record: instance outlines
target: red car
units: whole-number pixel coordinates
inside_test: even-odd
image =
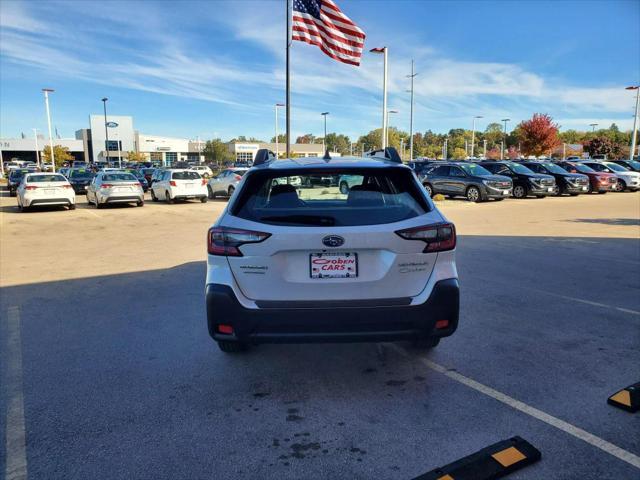
[[[586,165],[576,162],[562,161],[557,164],[570,173],[578,173],[586,175],[589,177],[589,193],[596,192],[600,194],[603,194],[609,191],[614,191],[618,181],[618,177],[614,174],[603,172],[598,172]]]

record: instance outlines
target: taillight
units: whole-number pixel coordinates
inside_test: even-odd
[[[202,182],[202,186],[206,186],[207,184],[206,178],[205,180],[203,177]]]
[[[35,186],[25,186],[25,190],[35,190],[39,187]]]
[[[230,256],[242,256],[242,251],[241,253],[238,247],[244,244],[254,243],[258,243],[267,239],[272,234],[261,232],[223,227],[211,227],[208,232],[208,253],[213,255]]]
[[[235,179],[239,181],[240,180],[243,178],[239,175],[235,175]]]
[[[73,187],[70,185],[62,185],[62,187],[68,189]]]
[[[107,188],[111,188],[114,186],[111,184],[103,184],[105,183],[101,184],[100,188],[107,189]]]
[[[401,237],[408,240],[419,240],[427,243],[422,253],[444,251],[455,249],[456,244],[456,237],[455,226],[451,223],[443,223],[434,225],[416,227],[394,232]]]
[[[170,186],[176,187],[177,185],[175,181],[172,180],[168,183],[170,183]]]

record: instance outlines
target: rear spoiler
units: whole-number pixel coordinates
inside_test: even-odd
[[[275,153],[267,149],[259,149],[256,153],[254,158],[253,165],[256,166],[266,163],[270,162],[276,159]]]
[[[397,151],[394,147],[386,147],[388,148],[369,151],[364,154],[365,157],[378,159],[387,160],[398,163],[403,163]]]

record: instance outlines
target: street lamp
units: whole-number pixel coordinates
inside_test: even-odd
[[[109,160],[109,142],[108,135],[107,116],[106,103],[108,99],[109,98],[105,97],[101,99],[103,103],[104,110],[104,114],[105,136],[105,148],[106,160],[108,166]]]
[[[384,142],[385,147],[382,148],[386,148],[386,145],[387,147],[389,142],[388,139],[388,122],[389,124],[388,115],[391,114],[395,114],[399,112],[396,110],[387,110],[387,126],[385,131],[385,135]]]
[[[55,172],[55,158],[54,153],[52,132],[51,125],[51,120],[49,104],[49,99],[48,94],[54,92],[54,90],[47,88],[43,88],[45,103],[47,117],[50,148],[50,152],[52,167],[52,172]]]
[[[279,107],[283,107],[286,105],[282,103],[276,103],[275,106],[275,131],[276,155],[276,159],[279,158],[279,148],[278,129],[278,109]]]
[[[509,118],[505,118],[501,120],[504,124],[503,136],[501,148],[501,160],[505,159],[504,158],[504,151],[506,144],[507,126],[507,122],[511,121],[510,120]]]
[[[36,163],[39,169],[41,167],[41,163],[40,159],[38,142],[37,133],[37,128],[33,128],[35,144],[36,159]]]
[[[326,148],[326,144],[327,128],[326,129],[327,121],[327,114],[328,116],[330,112],[324,112],[320,115],[324,117],[324,129],[323,146],[323,150],[327,149]]]
[[[636,101],[634,118],[633,129],[631,136],[631,142],[630,155],[629,160],[631,161],[633,160],[636,147],[636,141],[637,125],[639,113],[640,91],[640,85],[635,85],[637,86],[632,86],[626,87],[626,90],[636,90]]]
[[[388,60],[388,47],[383,47],[381,48],[374,48],[369,51],[372,53],[379,54],[383,54],[383,104],[382,111],[383,115],[382,130],[382,149],[384,150],[387,145],[387,78],[387,74],[388,70],[387,66]]]
[[[592,134],[595,130],[595,127],[599,125],[596,123],[590,123],[592,124],[588,124],[592,127]]]
[[[413,159],[413,119],[414,97],[414,77],[418,74],[414,72],[414,62],[412,58],[411,65],[411,74],[406,76],[411,79],[411,87],[410,91],[411,95],[410,102],[410,147],[409,145],[410,153],[410,161],[414,160]]]
[[[475,137],[475,129],[476,119],[480,119],[484,117],[481,116],[477,116],[473,117],[472,135],[471,148],[471,155],[470,155],[473,159],[474,155]]]

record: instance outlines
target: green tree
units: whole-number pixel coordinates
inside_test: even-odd
[[[309,133],[306,134],[301,136],[297,136],[296,143],[301,144],[312,144],[316,143],[316,138],[313,134]]]
[[[286,134],[278,134],[278,143],[286,143]],[[275,137],[271,137],[270,141],[271,143],[275,143],[276,142]]]
[[[126,153],[127,160],[131,162],[143,162],[147,160],[147,158],[145,154],[140,152],[130,151]]]
[[[207,163],[214,163],[219,166],[224,164],[226,162],[233,160],[233,154],[229,150],[227,144],[218,138],[207,141],[202,152]]]
[[[325,142],[326,148],[328,148],[330,152],[335,151],[339,152],[342,156],[350,154],[350,139],[346,135],[334,133],[328,133]]]
[[[487,140],[488,148],[500,146],[503,139],[503,129],[499,123],[495,122],[496,123],[490,123],[486,128],[482,140]]]
[[[76,158],[70,153],[68,148],[60,145],[54,145],[53,148],[56,167],[62,166],[66,162],[70,162]],[[51,152],[50,147],[45,147],[41,154],[41,158],[42,162],[47,163],[51,163]]]

